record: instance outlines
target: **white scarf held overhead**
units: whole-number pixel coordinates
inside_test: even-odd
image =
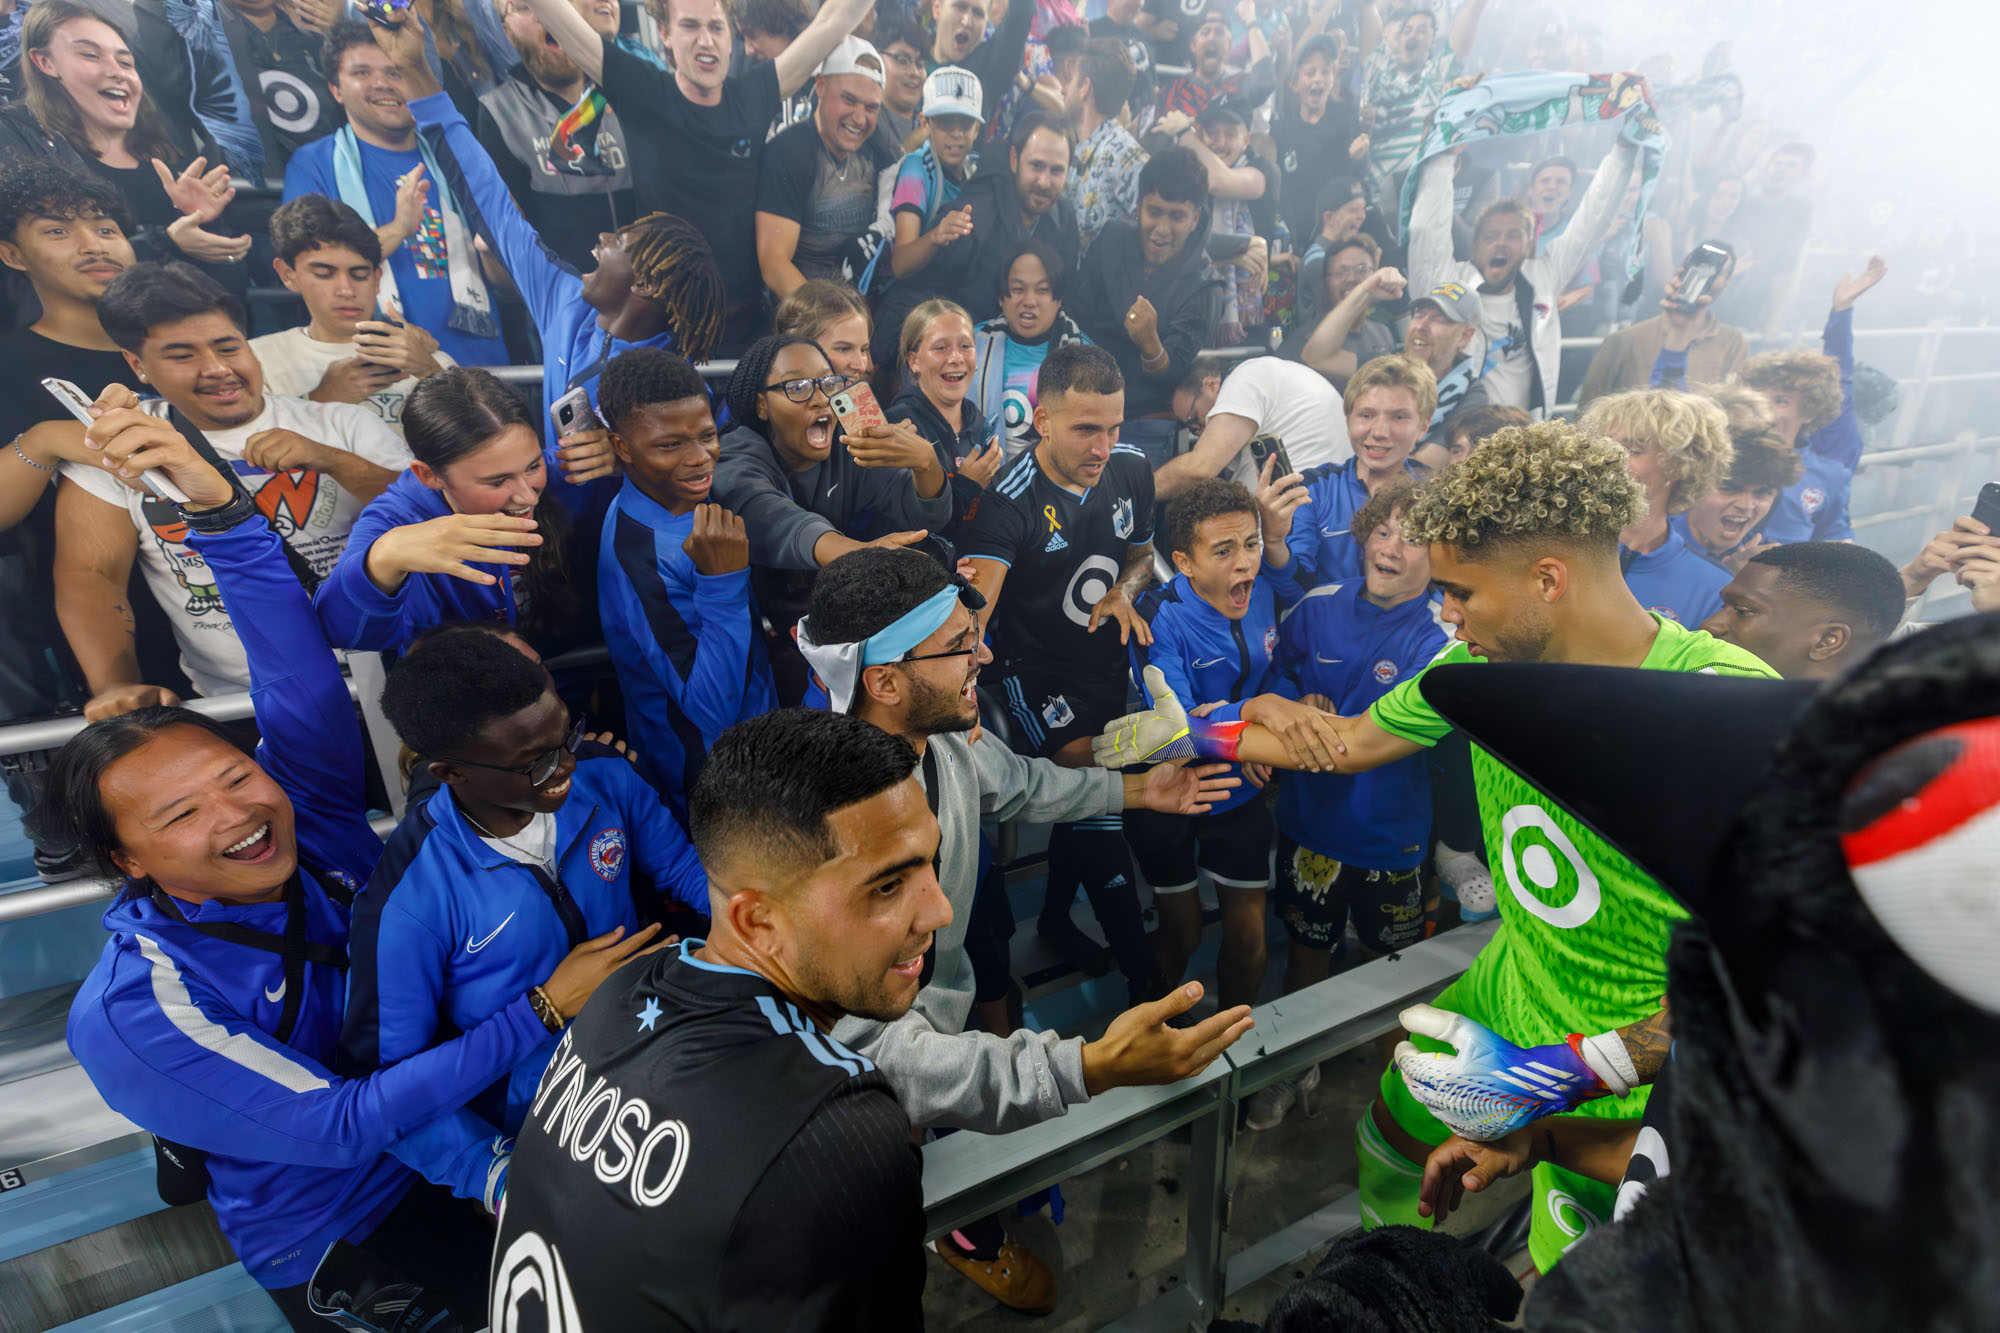
[[[438,166],[431,145],[420,132],[416,142],[434,191],[445,234],[447,276],[454,301],[447,327],[471,337],[492,338],[499,336],[489,296],[482,277],[471,232]],[[372,226],[382,225],[370,203],[358,142],[351,125],[345,125],[336,133],[334,157],[336,187],[342,201],[357,211]],[[401,303],[388,254],[384,254],[380,302],[385,307]]]

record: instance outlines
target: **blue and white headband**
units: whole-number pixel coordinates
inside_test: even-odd
[[[795,630],[799,649],[827,692],[832,712],[848,713],[863,669],[896,662],[948,622],[954,607],[962,601],[983,605],[983,598],[968,586],[956,580],[869,638],[858,642],[821,644],[812,637],[809,617],[800,619]]]

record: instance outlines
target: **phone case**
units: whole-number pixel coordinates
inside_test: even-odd
[[[871,388],[865,383],[857,383],[848,389],[834,395],[830,402],[845,434],[855,434],[871,426],[887,424],[885,416]]]

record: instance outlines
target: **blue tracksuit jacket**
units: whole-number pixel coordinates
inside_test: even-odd
[[[1268,670],[1277,643],[1279,599],[1263,577],[1254,582],[1249,609],[1241,620],[1230,619],[1199,596],[1184,575],[1177,575],[1170,584],[1145,592],[1136,605],[1152,630],[1155,642],[1148,648],[1135,637],[1129,645],[1133,677],[1143,695],[1145,666],[1158,666],[1185,707],[1192,709],[1204,703],[1221,701],[1225,705],[1208,715],[1212,721],[1239,721],[1242,701],[1255,695]],[[1261,797],[1261,792],[1245,781],[1209,811],[1214,815]]]
[[[452,512],[441,494],[425,485],[407,469],[357,517],[339,562],[314,594],[313,607],[327,639],[336,647],[351,650],[399,652],[418,636],[444,623],[493,619],[515,624],[517,613],[512,581],[515,565],[476,563],[473,568],[498,576],[495,585],[482,585],[444,574],[411,574],[395,594],[383,594],[366,575],[365,560],[373,542],[388,530],[447,516]]]
[[[1314,588],[1284,617],[1267,690],[1295,699],[1312,692],[1327,696],[1340,716],[1357,717],[1400,682],[1412,676],[1448,646],[1449,636],[1430,597],[1423,595],[1385,611],[1363,597],[1364,580]],[[1405,870],[1421,864],[1433,816],[1427,758],[1420,753],[1357,775],[1288,771],[1279,784],[1277,826],[1296,842],[1320,854],[1374,870]]]
[[[1642,554],[1620,545],[1620,560],[1629,589],[1644,607],[1693,630],[1721,607],[1721,590],[1731,579],[1731,573],[1688,543],[1670,522],[1666,541],[1654,551]]]
[[[1853,474],[1864,446],[1853,407],[1853,325],[1851,309],[1831,312],[1823,332],[1823,351],[1839,363],[1843,406],[1834,421],[1805,438],[1802,447],[1803,476],[1779,496],[1762,528],[1764,541],[1787,543],[1815,540],[1854,540],[1847,507]]]
[[[639,925],[631,873],[635,860],[659,891],[706,913],[707,878],[684,832],[653,790],[622,757],[579,760],[567,799],[556,813],[558,882],[486,845],[458,809],[447,786],[406,812],[354,907],[349,1003],[340,1042],[345,1068],[360,1071],[406,1061],[454,1032],[470,1030],[547,979],[574,945],[622,925],[629,932]],[[506,1087],[477,1102],[478,1114],[511,1133],[518,1128],[557,1039],[543,1031],[541,1040],[506,1073]]]
[[[627,478],[607,511],[598,562],[599,606],[605,636],[626,701],[628,726],[642,772],[680,811],[710,745],[729,725],[777,707],[768,654],[752,603],[748,569],[715,576],[700,575],[682,545],[692,531],[693,515],[672,516]]]
[[[1370,497],[1353,460],[1311,468],[1304,474],[1309,500],[1294,511],[1286,545],[1293,559],[1282,571],[1266,565],[1264,576],[1279,592],[1306,591],[1323,584],[1361,578],[1363,551],[1348,531],[1354,516]]]
[[[253,1278],[269,1289],[303,1284],[333,1241],[365,1239],[415,1181],[411,1170],[386,1153],[399,1138],[453,1112],[548,1036],[524,998],[503,1008],[464,1038],[375,1077],[345,1081],[333,1073],[345,1005],[346,973],[309,961],[294,1029],[287,1045],[275,1039],[288,983],[281,955],[200,933],[189,924],[228,922],[283,936],[285,903],[179,905],[186,922],[160,911],[145,888],[129,884],[103,918],[112,937],[71,1005],[67,1034],[70,1047],[108,1105],[149,1131],[209,1153],[210,1200],[222,1229]],[[261,740],[256,759],[288,794],[294,811],[309,942],[339,948],[348,942],[348,911],[326,893],[329,882],[345,898],[370,875],[382,850],[362,811],[363,746],[345,684],[270,528],[254,520],[223,534],[188,538],[210,566],[247,652]],[[468,1131],[446,1140],[422,1132],[403,1147],[430,1176],[465,1196],[490,1199],[499,1182],[493,1141]]]
[[[610,359],[631,347],[646,346],[677,350],[671,330],[637,343],[615,338],[599,326],[597,312],[584,300],[582,278],[551,251],[519,211],[496,168],[446,93],[410,101],[409,108],[420,129],[437,128],[436,155],[451,189],[514,280],[539,333],[544,350],[542,399],[545,454],[552,490],[570,514],[587,517],[592,526],[618,488],[614,477],[574,486],[562,480],[550,407],[570,389],[586,385],[595,408],[597,379]]]

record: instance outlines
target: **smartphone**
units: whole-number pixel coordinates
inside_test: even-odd
[[[1690,253],[1679,271],[1680,288],[1675,304],[1683,310],[1694,310],[1699,300],[1727,268],[1731,260],[1729,253],[1715,246],[1704,243]]]
[[[1990,533],[2000,534],[2000,483],[1990,482],[1982,486],[1974,509],[1971,516],[1986,526]]]
[[[847,389],[833,395],[831,405],[845,435],[854,436],[871,426],[887,424],[886,418],[870,386],[864,381],[858,381]]]
[[[381,26],[390,27],[398,26],[404,21],[410,6],[410,0],[358,0],[358,6],[365,18]]]
[[[1251,439],[1246,446],[1250,453],[1256,475],[1261,478],[1266,461],[1274,456],[1278,460],[1273,478],[1281,478],[1293,474],[1294,470],[1280,438],[1270,434],[1261,434]]]
[[[42,386],[87,427],[96,421],[89,410],[94,401],[71,382],[49,376],[41,381]],[[156,469],[148,469],[141,473],[140,481],[158,497],[179,505],[188,504],[188,496],[163,473]]]
[[[582,431],[601,429],[602,424],[590,403],[587,387],[579,387],[569,391],[551,405],[550,412],[559,439]]]

